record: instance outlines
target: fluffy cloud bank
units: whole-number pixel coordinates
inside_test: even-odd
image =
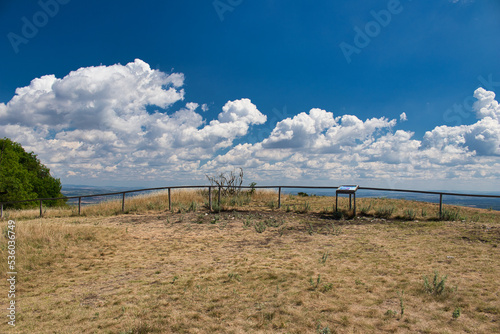
[[[478,101],[473,105],[478,121],[474,124],[455,127],[441,126],[427,132],[422,140],[413,139],[414,132],[394,129],[398,121],[384,118],[374,118],[363,121],[352,115],[335,116],[331,113],[320,109],[313,109],[308,113],[302,113],[280,121],[265,140],[254,144],[239,144],[225,154],[219,156],[207,163],[208,169],[221,168],[228,165],[259,169],[259,174],[270,179],[281,173],[290,179],[301,180],[344,180],[394,187],[398,183],[407,184],[414,180],[445,180],[454,179],[465,183],[472,181],[498,180],[500,176],[500,107],[493,93],[480,88],[473,94]],[[399,120],[406,121],[407,117],[405,113]]]
[[[494,93],[480,88],[476,90],[474,108],[477,118],[477,123],[455,127],[441,126],[427,132],[421,140],[415,139],[412,132],[396,129],[398,121],[382,117],[362,120],[353,115],[336,116],[331,112],[316,108],[279,121],[263,140],[254,140],[251,127],[266,123],[267,119],[248,98],[226,102],[216,119],[207,120],[202,116],[207,106],[185,101],[184,76],[180,73],[167,74],[152,68],[140,59],[128,64],[81,68],[60,79],[50,75],[34,79],[29,86],[18,88],[14,97],[6,104],[0,102],[0,137],[9,137],[38,154],[57,176],[65,180],[84,183],[93,178],[103,183],[131,182],[137,184],[147,181],[163,183],[204,183],[204,174],[234,167],[244,167],[250,178],[260,183],[272,183],[280,179],[294,183],[300,182],[333,183],[352,181],[367,184],[381,183],[389,187],[391,180],[445,180],[450,179],[471,180],[498,179],[500,175],[500,108]],[[407,121],[407,115],[402,113],[399,121]],[[234,145],[235,139],[241,143]]]
[[[234,140],[247,134],[251,125],[264,123],[267,119],[248,98],[227,102],[217,120],[206,122],[198,111],[199,105],[191,102],[174,112],[169,111],[174,103],[184,101],[184,75],[179,73],[166,74],[152,68],[140,59],[126,65],[118,65],[81,68],[60,79],[50,75],[35,79],[26,87],[18,88],[14,97],[6,104],[0,104],[0,136],[5,136],[21,143],[28,149],[38,153],[42,159],[60,177],[79,176],[83,178],[92,177],[116,179],[131,177],[142,179],[160,178],[173,180],[177,178],[172,172],[195,172],[200,166],[201,160],[211,158],[218,149],[231,146]]]

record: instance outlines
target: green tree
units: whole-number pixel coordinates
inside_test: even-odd
[[[27,153],[21,145],[6,138],[0,140],[0,202],[16,201],[29,199],[44,198],[53,198],[62,197],[60,180],[51,177],[49,168],[42,164],[33,152]],[[10,206],[20,208],[38,205],[35,201],[19,204]],[[63,204],[66,201],[48,201],[43,203],[50,206]]]

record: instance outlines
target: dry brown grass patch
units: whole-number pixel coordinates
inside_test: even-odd
[[[493,333],[499,330],[500,316],[497,278],[500,274],[498,221],[479,225],[468,222],[409,222],[363,217],[352,220],[331,220],[332,214],[287,212],[270,210],[258,211],[209,213],[205,211],[176,213],[162,211],[110,217],[93,217],[27,220],[18,223],[20,280],[18,297],[21,307],[16,330],[20,333],[91,333],[316,333],[328,329],[333,333],[374,332],[428,333],[459,332]],[[436,270],[447,277],[445,294],[437,296],[427,293],[423,285],[424,274],[431,277]],[[461,307],[461,316],[453,321],[452,314],[456,307]],[[267,228],[259,234],[253,223],[263,223]],[[6,332],[6,323],[1,323],[0,332]],[[6,309],[4,297],[0,302],[0,308]],[[401,316],[401,295],[405,314]]]

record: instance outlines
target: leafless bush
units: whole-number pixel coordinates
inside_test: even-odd
[[[222,172],[216,176],[212,176],[206,175],[207,179],[208,179],[212,186],[220,187],[221,191],[221,195],[225,196],[228,195],[237,195],[241,190],[241,186],[243,182],[243,177],[244,173],[242,168],[235,169],[233,171],[227,172]]]

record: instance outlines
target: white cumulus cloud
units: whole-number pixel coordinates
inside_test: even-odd
[[[35,152],[61,177],[74,175],[99,177],[99,173],[108,173],[110,177],[119,177],[118,173],[146,177],[153,170],[161,174],[169,168],[180,171],[195,172],[202,159],[210,159],[218,149],[230,146],[236,138],[246,135],[251,125],[264,123],[267,119],[248,98],[227,102],[217,119],[208,123],[197,111],[200,104],[189,102],[176,111],[171,111],[173,104],[184,100],[184,75],[180,73],[167,74],[150,68],[144,61],[138,59],[130,64],[81,68],[60,79],[51,74],[32,80],[29,86],[18,88],[14,97],[6,104],[0,102],[0,135],[8,137],[23,144],[27,149]],[[205,103],[201,108],[205,112],[208,108]]]
[[[423,138],[414,138],[414,132],[397,129],[397,120],[384,117],[361,119],[354,115],[337,115],[317,107],[280,120],[257,140],[252,135],[252,127],[266,123],[267,118],[248,97],[226,102],[215,119],[204,119],[209,105],[185,101],[184,75],[180,73],[169,74],[153,69],[141,59],[128,64],[80,68],[61,78],[49,75],[34,79],[28,86],[19,88],[9,102],[0,104],[0,137],[8,137],[22,144],[27,150],[36,152],[42,161],[50,167],[58,178],[85,182],[94,177],[102,183],[120,182],[124,180],[184,183],[188,182],[205,183],[204,174],[234,167],[243,167],[247,179],[258,182],[273,183],[277,180],[324,184],[348,182],[394,186],[395,180],[446,180],[450,178],[465,180],[497,180],[500,176],[500,107],[493,92],[480,88],[473,94],[477,100],[473,106],[477,119],[474,124],[457,126],[438,126],[426,132]],[[408,120],[404,112],[398,117],[401,122]]]

